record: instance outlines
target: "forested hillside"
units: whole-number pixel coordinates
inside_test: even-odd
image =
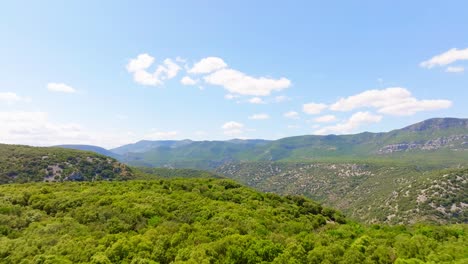
[[[352,218],[367,223],[380,223],[403,224],[414,223],[422,221],[430,221],[440,223],[468,223],[468,169],[460,169],[442,170],[429,166],[410,165],[394,163],[357,162],[335,163],[331,162],[309,163],[281,162],[246,162],[225,164],[219,168],[216,172],[263,191],[287,194],[304,195],[327,205],[340,209]]]
[[[145,180],[157,179],[162,178],[225,178],[219,174],[208,171],[193,169],[187,169],[165,168],[141,167],[135,167],[133,171],[134,171],[136,179]]]
[[[30,182],[35,181],[76,181],[109,180],[124,180],[133,178],[133,172],[129,167],[112,158],[101,155],[91,152],[60,148],[33,147],[18,145],[10,145],[0,144],[0,183]]]
[[[269,193],[261,193],[230,180],[218,179],[181,179],[175,180],[92,182],[33,183],[0,185],[0,263],[282,263],[466,263],[468,256],[467,225],[430,226],[426,225],[408,226],[393,226],[375,225],[368,227],[348,221],[339,212],[322,206],[303,197],[289,196],[284,197]]]

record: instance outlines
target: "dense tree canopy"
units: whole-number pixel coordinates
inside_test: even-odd
[[[0,144],[0,184],[5,183],[11,183],[41,181],[82,181],[105,180],[123,180],[132,179],[134,175],[131,169],[125,165],[112,158],[92,152],[69,149],[49,147],[34,147],[18,145],[12,145]]]
[[[227,179],[174,179],[166,180],[114,182],[77,182],[17,184],[0,186],[0,263],[270,263],[466,263],[468,256],[467,225],[436,226],[420,225],[412,227],[375,225],[368,227],[346,220],[340,213],[300,196],[279,196],[274,194],[258,192]]]

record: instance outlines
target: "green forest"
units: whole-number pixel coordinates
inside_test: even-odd
[[[45,183],[6,184],[0,186],[0,263],[401,263],[467,263],[468,255],[467,224],[446,225],[432,225],[420,224],[408,226],[364,225],[349,220],[339,212],[321,205],[301,196],[281,196],[270,193],[262,193],[227,179],[159,179],[144,181],[59,182]]]
[[[18,183],[42,181],[82,181],[105,180],[126,180],[134,177],[132,170],[127,166],[112,158],[92,152],[67,149],[55,147],[34,147],[19,145],[14,145],[0,144],[0,184],[5,183]]]

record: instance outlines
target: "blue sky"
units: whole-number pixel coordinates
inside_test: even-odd
[[[345,134],[366,131],[380,132],[398,128],[432,117],[467,117],[468,79],[465,70],[468,65],[468,36],[466,32],[468,3],[464,1],[336,1],[230,1],[81,1],[10,1],[0,5],[0,124],[0,142],[39,145],[82,143],[111,147],[144,139],[176,139],[213,140],[236,138],[262,138],[271,139],[304,134]]]

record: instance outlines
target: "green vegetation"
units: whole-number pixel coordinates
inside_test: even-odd
[[[468,256],[467,225],[432,226],[428,225],[406,226],[395,226],[375,225],[368,227],[348,221],[339,213],[300,196],[280,196],[269,193],[261,193],[230,180],[213,179],[165,179],[148,181],[102,182],[67,182],[0,185],[0,263],[271,263],[466,263]]]
[[[437,170],[432,166],[408,165],[393,163],[360,162],[332,163],[325,162],[315,163],[280,162],[245,162],[227,164],[218,168],[217,172],[227,177],[231,178],[260,190],[282,194],[304,195],[331,207],[337,208],[353,219],[368,223],[381,223],[400,224],[415,223],[423,221],[442,223],[468,223],[468,169]]]
[[[101,147],[90,145],[58,145],[54,147],[57,147],[69,149],[73,149],[78,150],[95,152],[96,153],[107,156],[117,159],[121,158],[120,155],[105,149]]]
[[[430,164],[448,167],[454,167],[460,164],[467,164],[468,156],[468,119],[442,118],[434,118],[400,129],[385,133],[363,133],[352,135],[336,135],[318,136],[310,135],[285,138],[273,141],[255,140],[207,141],[143,141],[110,150],[121,155],[121,161],[136,166],[189,168],[212,170],[230,162],[285,161],[292,162],[340,162],[359,161],[396,162],[408,165],[417,163]]]
[[[224,178],[219,175],[212,172],[200,170],[192,169],[163,168],[138,167],[134,168],[135,178],[141,180],[146,180],[164,178]]]
[[[113,180],[124,180],[133,178],[133,172],[125,165],[116,161],[115,159],[101,155],[95,153],[61,148],[47,148],[0,144],[0,183],[28,182],[41,181],[70,181]]]

